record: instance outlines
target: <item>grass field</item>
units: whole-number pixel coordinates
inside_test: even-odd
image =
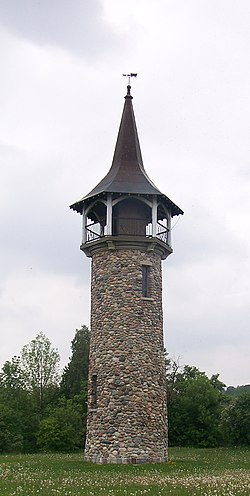
[[[53,496],[57,495],[64,496],[130,496],[184,495],[223,496],[250,495],[250,449],[194,449],[174,448],[170,450],[170,463],[158,464],[132,465],[109,465],[101,466],[83,462],[82,454],[46,454],[24,455],[0,455],[0,496],[34,496]]]

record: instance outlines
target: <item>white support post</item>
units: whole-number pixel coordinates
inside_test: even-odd
[[[152,237],[156,237],[157,233],[157,196],[153,197],[152,206]]]
[[[86,243],[87,239],[87,232],[86,227],[87,219],[84,206],[83,204],[82,217],[82,244]]]
[[[171,215],[169,211],[167,211],[167,221],[168,237],[168,244],[171,248]]]
[[[112,198],[111,194],[108,194],[107,197],[107,235],[110,236],[112,235]]]

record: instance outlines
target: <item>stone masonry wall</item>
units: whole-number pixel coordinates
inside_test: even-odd
[[[136,463],[166,461],[167,457],[167,431],[165,377],[163,344],[161,256],[155,253],[146,253],[139,250],[105,250],[92,254],[91,323],[91,336],[87,435],[85,453],[85,459],[97,463]],[[149,267],[149,294],[147,298],[142,297],[142,265]]]

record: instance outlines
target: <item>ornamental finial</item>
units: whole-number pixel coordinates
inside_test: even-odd
[[[123,76],[128,77],[127,93],[127,96],[131,96],[130,94],[131,84],[130,86],[130,81],[131,77],[137,77],[137,73],[131,73],[127,74],[123,74]]]

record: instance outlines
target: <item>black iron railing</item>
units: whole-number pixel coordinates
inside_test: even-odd
[[[156,236],[162,241],[167,244],[171,244],[169,242],[169,229],[158,221],[157,224],[157,231]]]
[[[88,242],[96,240],[104,236],[104,232],[102,233],[101,227],[99,223],[92,223],[87,225],[86,226],[86,231],[87,235],[86,238],[86,242]]]
[[[153,237],[152,228],[152,223],[145,225],[145,221],[141,219],[120,218],[118,219],[113,219],[112,234],[114,236],[120,236],[124,235],[135,236],[144,236],[148,238]],[[99,223],[91,223],[86,226],[86,242],[95,241],[107,235],[107,229],[105,225],[104,229]],[[169,229],[165,225],[158,221],[157,224],[156,237],[166,244],[170,244]]]

